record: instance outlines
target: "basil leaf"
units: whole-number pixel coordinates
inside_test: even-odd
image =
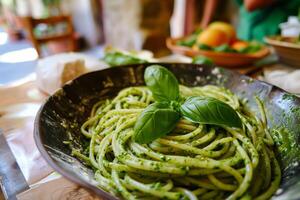
[[[237,51],[229,46],[227,45],[229,44],[224,44],[222,45],[221,45],[217,47],[214,48],[214,51],[217,52],[223,52],[232,53],[236,53]]]
[[[250,53],[254,53],[258,51],[262,48],[261,45],[255,43],[251,44],[251,42],[247,47],[243,48],[238,51],[240,53],[246,53],[244,54]]]
[[[198,35],[204,30],[202,28],[196,28],[192,34],[193,35],[199,36]]]
[[[210,50],[213,49],[209,46],[204,44],[199,44],[198,47],[199,49],[204,50]]]
[[[195,44],[197,39],[197,35],[192,35],[186,38],[187,39],[177,41],[177,42],[176,44],[180,46],[184,46],[191,47]]]
[[[212,59],[204,56],[197,56],[193,58],[192,63],[193,64],[202,64],[213,65],[214,63]]]
[[[102,60],[107,63],[112,67],[121,65],[134,64],[147,63],[147,61],[133,56],[124,54],[120,52],[108,52],[110,53],[106,53]]]
[[[181,106],[181,112],[184,118],[193,122],[198,123],[218,125],[223,125],[225,126],[241,128],[242,127],[242,123],[240,118],[234,109],[227,104],[221,101],[214,98],[208,97],[189,97]]]
[[[202,30],[203,29],[199,28],[197,29],[189,36],[184,39],[177,41],[177,43],[175,44],[182,46],[192,47],[195,43],[196,45],[196,41],[198,36],[202,31]]]
[[[164,102],[158,102],[148,106],[139,116],[135,125],[134,128],[135,133],[133,137],[136,142],[141,143],[149,143],[158,138],[163,136],[167,134],[174,129],[176,125],[180,118],[180,113],[179,113],[175,111],[170,108],[168,103]]]
[[[148,67],[147,67],[144,74],[144,79],[146,83],[146,84],[151,91],[153,96],[156,101],[174,101],[178,100],[179,96],[179,86],[178,82],[176,78],[170,71],[163,67],[159,65],[152,65]]]

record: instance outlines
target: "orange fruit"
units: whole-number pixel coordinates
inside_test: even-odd
[[[197,41],[198,44],[204,44],[212,47],[216,47],[221,45],[224,44],[228,44],[229,42],[229,38],[227,34],[223,31],[218,29],[210,29],[208,28],[201,32],[202,33],[198,36]]]
[[[209,24],[208,28],[211,29],[216,29],[221,30],[227,34],[227,35],[230,39],[230,41],[234,41],[236,38],[236,32],[233,26],[227,23],[223,22],[215,21],[217,22],[211,22],[213,23]]]
[[[249,46],[249,43],[245,41],[237,41],[231,44],[231,48],[232,48],[238,51],[245,48]]]
[[[195,43],[192,47],[193,50],[199,50],[197,43],[196,45]]]

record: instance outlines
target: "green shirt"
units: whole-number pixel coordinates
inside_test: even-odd
[[[236,0],[240,6],[239,11],[240,19],[237,32],[238,38],[244,40],[253,40],[262,41],[265,36],[279,34],[279,24],[283,22],[287,21],[288,16],[298,15],[298,11],[300,6],[300,0],[277,0],[273,5],[260,9],[251,12],[247,11],[243,4],[243,0]]]

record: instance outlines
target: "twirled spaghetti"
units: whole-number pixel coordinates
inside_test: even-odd
[[[95,178],[101,188],[115,195],[125,199],[235,199],[244,197],[249,199],[253,198],[258,200],[269,199],[279,186],[281,175],[279,166],[273,151],[273,141],[268,130],[265,112],[262,103],[256,98],[261,113],[259,118],[245,107],[234,94],[223,88],[210,85],[202,87],[196,87],[192,88],[180,86],[181,97],[196,96],[206,96],[216,98],[228,104],[237,111],[243,123],[243,129],[238,129],[209,125],[196,124],[183,119],[179,121],[175,129],[168,135],[158,139],[149,144],[137,144],[132,138],[134,132],[133,127],[139,114],[150,104],[154,102],[150,90],[146,87],[132,87],[124,89],[113,99],[101,101],[95,104],[91,112],[91,116],[81,127],[82,134],[90,139],[88,153],[85,154],[73,148],[73,155],[90,164],[95,171]]]

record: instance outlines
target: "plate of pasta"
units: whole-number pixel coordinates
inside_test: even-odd
[[[58,172],[72,181],[91,190],[105,199],[259,199],[299,199],[300,171],[298,164],[300,160],[300,101],[297,97],[269,84],[236,73],[226,69],[193,64],[146,63],[130,65],[93,72],[83,75],[69,83],[50,97],[41,108],[36,118],[34,135],[37,146],[46,161]]]

